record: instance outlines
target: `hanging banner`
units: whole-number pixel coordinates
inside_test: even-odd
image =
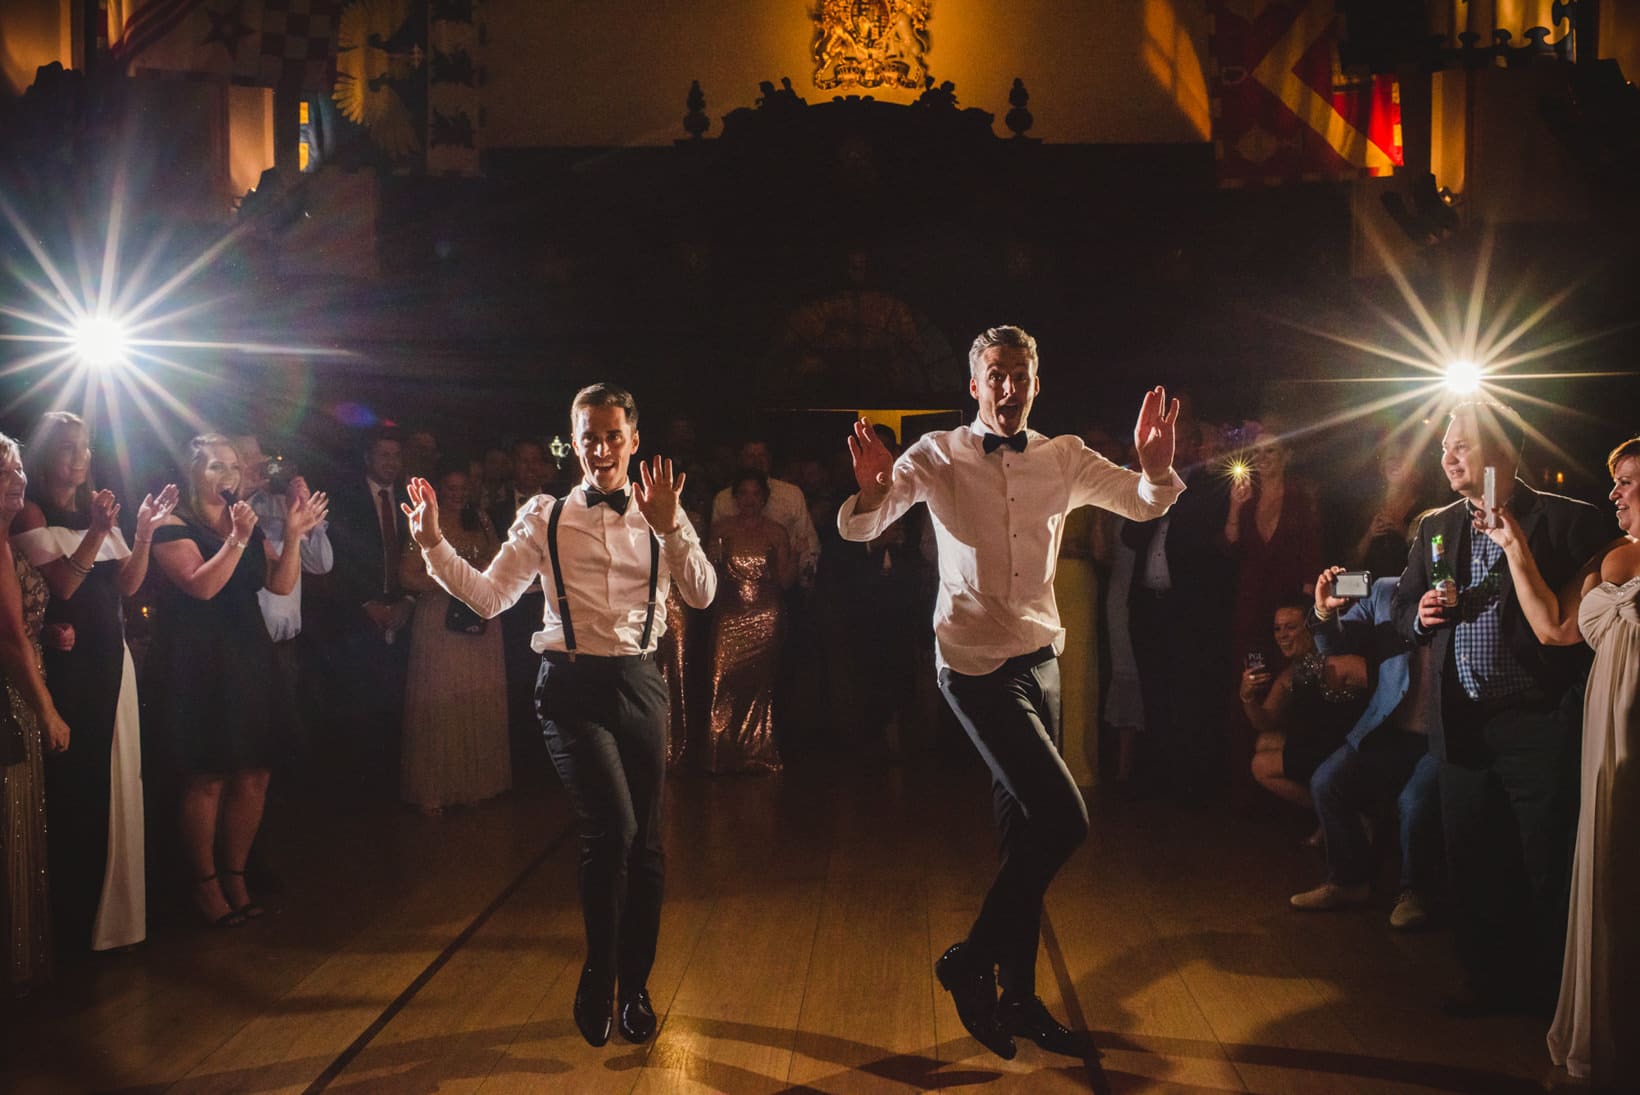
[[[1218,178],[1221,186],[1273,185],[1387,175],[1403,162],[1398,84],[1392,76],[1346,76],[1338,60],[1339,17],[1334,0],[1209,0],[1213,70],[1210,88]]]
[[[132,74],[192,77],[260,87],[298,85],[305,91],[319,91],[328,87],[336,32],[338,0],[209,0],[186,2],[157,0],[143,5],[110,3],[108,10],[112,57],[126,65]]]

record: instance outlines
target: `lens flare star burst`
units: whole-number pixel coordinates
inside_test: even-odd
[[[192,326],[206,327],[223,302],[200,294],[194,283],[249,227],[242,222],[169,270],[162,233],[127,271],[122,262],[123,182],[116,180],[100,247],[72,237],[60,248],[50,248],[13,203],[0,192],[0,214],[19,247],[2,247],[7,285],[0,293],[0,312],[9,328],[0,335],[0,380],[12,394],[0,408],[3,415],[36,398],[63,409],[77,405],[87,422],[105,409],[123,465],[133,408],[172,449],[188,436],[210,428],[186,398],[187,392],[223,383],[220,355],[290,359],[351,356],[338,350],[197,337]]]
[[[1405,408],[1385,443],[1420,450],[1444,430],[1444,411],[1459,402],[1486,398],[1544,409],[1558,415],[1598,424],[1599,416],[1522,391],[1521,382],[1633,376],[1630,371],[1582,371],[1526,372],[1523,367],[1548,360],[1616,334],[1634,323],[1533,344],[1528,337],[1577,291],[1579,283],[1564,287],[1527,311],[1524,286],[1512,290],[1487,320],[1486,307],[1494,244],[1491,233],[1482,235],[1466,300],[1457,291],[1445,292],[1439,321],[1387,246],[1369,231],[1368,240],[1380,256],[1411,320],[1368,302],[1375,319],[1399,341],[1389,345],[1288,319],[1277,320],[1292,328],[1413,371],[1408,375],[1336,377],[1320,383],[1394,385],[1395,391],[1311,423],[1300,433],[1312,434],[1337,428],[1397,408]],[[1529,439],[1568,466],[1579,462],[1539,429],[1527,425]]]

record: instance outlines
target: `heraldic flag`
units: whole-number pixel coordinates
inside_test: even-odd
[[[1220,186],[1267,185],[1388,175],[1403,162],[1398,82],[1391,76],[1348,77],[1340,68],[1338,53],[1340,18],[1334,0],[1207,0],[1211,20],[1213,134]]]
[[[218,79],[236,84],[267,87],[296,82],[305,91],[325,91],[330,86],[339,0],[104,0],[110,56],[133,74],[175,75]]]

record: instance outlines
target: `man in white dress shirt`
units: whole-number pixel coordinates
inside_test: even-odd
[[[537,582],[547,590],[542,626],[531,638],[531,648],[543,656],[534,696],[549,753],[568,793],[582,842],[578,877],[588,951],[572,1009],[577,1028],[592,1046],[606,1044],[619,985],[619,1032],[634,1044],[651,1038],[657,1023],[645,984],[655,957],[665,873],[661,839],[668,694],[653,654],[665,627],[664,603],[674,581],[691,607],[705,609],[716,591],[716,575],[678,501],[685,481],[660,457],[639,466],[641,483],[630,484],[627,465],[638,450],[637,409],[630,392],[600,383],[580,390],[571,406],[573,443],[584,477],[582,485],[561,498],[538,494],[520,508],[501,550],[483,573],[466,563],[440,535],[436,496],[427,480],[409,483],[411,534],[423,549],[428,571],[443,588],[486,618],[494,618]]]
[[[1001,834],[1001,866],[968,937],[947,950],[935,967],[967,1030],[995,1054],[1012,1059],[1016,1033],[1053,1052],[1082,1056],[1086,1040],[1058,1023],[1035,994],[1035,971],[1043,896],[1052,878],[1088,833],[1086,805],[1060,754],[1058,651],[1065,641],[1052,586],[1065,514],[1090,503],[1140,522],[1164,514],[1185,487],[1172,468],[1177,400],[1169,407],[1161,387],[1146,393],[1134,434],[1142,474],[1116,466],[1070,435],[1051,438],[1027,429],[1027,419],[1039,387],[1037,342],[1018,327],[1004,326],[982,332],[970,347],[970,392],[978,401],[978,417],[970,426],[926,434],[895,460],[866,420],[857,423],[849,445],[860,490],[839,509],[838,528],[845,540],[870,541],[918,501],[927,504],[937,542],[939,588],[933,617],[940,689],[993,774],[994,815]]]
[[[763,513],[786,531],[791,547],[798,562],[800,584],[805,589],[812,586],[820,550],[819,539],[802,489],[795,484],[773,477],[772,459],[768,442],[752,438],[742,444],[739,455],[740,466],[762,472],[768,479],[769,490]],[[711,521],[714,526],[723,518],[733,516],[737,511],[731,488],[725,487],[714,496]]]

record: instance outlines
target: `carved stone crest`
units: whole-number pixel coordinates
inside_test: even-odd
[[[816,66],[812,82],[819,89],[890,87],[923,90],[927,73],[924,55],[929,45],[927,24],[932,0],[818,0],[813,11],[815,26],[813,53]]]

